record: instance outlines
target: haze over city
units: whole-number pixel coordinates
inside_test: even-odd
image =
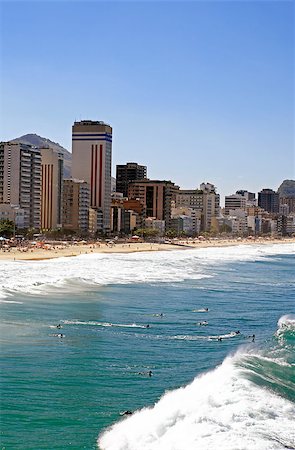
[[[183,188],[196,188],[202,181],[210,181],[216,185],[221,198],[242,188],[257,192],[264,187],[277,189],[283,179],[294,178],[294,2],[19,2],[1,2],[2,73],[1,82],[1,140],[9,140],[27,133],[36,133],[59,143],[71,151],[71,126],[74,120],[88,119],[105,121],[113,127],[113,176],[116,164],[134,161],[147,165],[149,178],[170,179]]]

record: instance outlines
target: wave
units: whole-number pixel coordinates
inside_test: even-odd
[[[231,332],[229,333],[218,335],[201,336],[191,335],[178,335],[172,336],[168,339],[177,340],[186,340],[190,341],[197,340],[209,340],[207,341],[215,340],[228,339],[238,337],[242,335],[235,333],[237,332]]]
[[[217,448],[224,450],[232,450],[243,449],[248,450],[295,449],[295,441],[294,416],[295,412],[294,397],[294,367],[286,362],[286,356],[278,360],[277,355],[278,347],[275,343],[272,347],[262,350],[244,348],[232,356],[228,356],[219,367],[195,378],[191,384],[167,393],[152,407],[142,409],[122,420],[103,432],[98,439],[98,445],[101,450],[181,450],[196,449],[209,450]],[[282,319],[279,329],[287,322],[294,328],[289,315],[287,319]]]
[[[0,303],[16,304],[23,304],[23,302],[10,300],[6,300],[0,299]]]
[[[90,321],[70,320],[62,320],[61,322],[68,325],[86,325],[91,326],[110,327],[129,328],[147,328],[146,325],[139,325],[135,323],[131,324],[122,324],[114,323],[102,322]]]
[[[20,293],[32,295],[44,295],[48,293],[57,295],[66,291],[77,292],[99,286],[114,284],[152,283],[175,283],[187,280],[197,280],[215,276],[213,270],[217,265],[226,262],[262,260],[277,254],[295,254],[295,244],[277,244],[275,245],[259,245],[255,246],[247,245],[219,248],[205,248],[189,250],[182,252],[178,250],[166,252],[153,252],[126,254],[93,254],[83,255],[71,258],[61,258],[44,261],[0,261],[1,280],[0,285],[0,299]]]

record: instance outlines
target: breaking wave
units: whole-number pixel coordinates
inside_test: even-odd
[[[295,449],[294,417],[295,413],[295,385],[294,344],[295,316],[284,316],[279,320],[278,329],[270,345],[263,350],[258,351],[246,346],[234,355],[227,357],[219,367],[198,377],[189,385],[167,393],[152,407],[140,410],[117,423],[103,433],[98,439],[98,445],[101,450],[209,450],[213,449],[234,450],[240,449],[249,450]]]
[[[44,261],[0,261],[0,299],[19,293],[34,295],[72,291],[77,292],[103,285],[116,284],[147,283],[173,283],[188,280],[195,280],[214,276],[214,267],[225,262],[229,262],[268,259],[277,254],[295,254],[295,244],[277,244],[273,245],[247,245],[219,248],[205,248],[182,251],[177,250],[173,251],[152,253],[148,252],[128,254],[91,254],[68,258],[61,258]]]

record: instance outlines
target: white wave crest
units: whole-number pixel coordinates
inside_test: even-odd
[[[188,450],[196,449],[209,450],[218,448],[224,450],[264,450],[290,448],[294,448],[295,442],[295,434],[293,423],[295,408],[293,404],[279,396],[258,387],[248,380],[242,377],[241,370],[235,365],[239,355],[226,359],[220,367],[197,378],[187,386],[167,393],[151,408],[146,408],[137,412],[113,426],[98,438],[98,445],[101,450]]]
[[[291,314],[289,315],[285,315],[280,318],[278,322],[278,326],[279,330],[285,329],[288,328],[294,328],[295,330],[295,315]]]
[[[278,244],[274,245],[260,245],[254,246],[248,245],[219,248],[205,248],[181,251],[135,253],[131,254],[91,254],[68,258],[61,258],[44,261],[0,261],[0,298],[5,298],[10,295],[20,292],[26,294],[38,295],[46,293],[49,289],[59,291],[71,289],[78,292],[80,284],[84,290],[88,286],[98,285],[165,282],[172,283],[195,279],[200,279],[214,276],[213,270],[216,265],[228,262],[262,259],[275,254],[289,254],[295,253],[295,244]]]
[[[146,328],[146,326],[144,325],[139,325],[135,323],[129,324],[122,324],[114,323],[102,322],[90,321],[70,320],[62,320],[61,322],[68,325],[79,325],[107,327],[136,328]]]

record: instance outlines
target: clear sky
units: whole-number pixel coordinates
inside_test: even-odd
[[[170,179],[182,188],[196,188],[202,181],[214,183],[223,197],[241,188],[256,192],[265,187],[277,188],[283,179],[294,178],[294,1],[288,1],[139,1],[128,2],[72,1],[1,1],[1,105],[0,140],[7,140],[29,133],[36,133],[57,142],[71,151],[71,126],[74,120],[88,119],[105,121],[113,127],[113,176],[116,165],[132,161],[147,165],[149,178]]]

